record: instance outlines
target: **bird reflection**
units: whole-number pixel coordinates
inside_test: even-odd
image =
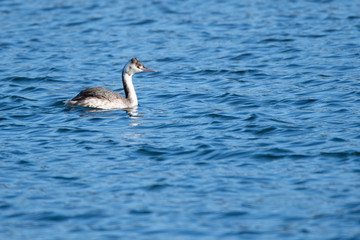
[[[140,116],[144,114],[139,112],[138,113],[138,108],[136,105],[135,107],[123,109],[115,110],[98,109],[90,108],[84,108],[80,109],[81,112],[80,117],[91,117],[112,118],[117,118],[120,116],[116,114],[114,114],[114,112],[121,111],[125,111],[131,120],[130,124],[128,125],[132,126],[136,126],[140,125]],[[67,108],[67,110],[72,111],[76,110],[77,112],[80,108]]]

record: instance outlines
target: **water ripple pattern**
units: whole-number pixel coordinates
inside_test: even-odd
[[[138,1],[2,0],[0,4],[0,79],[1,83],[0,128],[0,239],[68,239],[309,239],[360,239],[360,1],[344,0],[242,1],[236,0]],[[136,111],[95,111],[91,109],[65,107],[64,102],[86,87],[102,86],[122,93],[121,72],[123,66],[131,57],[136,57],[157,73],[136,75],[134,82],[140,105]]]

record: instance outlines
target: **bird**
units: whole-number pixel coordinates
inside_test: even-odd
[[[144,67],[144,66],[137,58],[133,58],[123,67],[122,74],[122,79],[125,97],[118,93],[108,89],[101,87],[93,87],[87,88],[83,90],[71,100],[67,101],[68,105],[72,106],[76,106],[109,110],[114,109],[120,109],[133,108],[138,106],[138,101],[134,86],[132,80],[132,76],[137,73],[144,72],[155,72],[155,71]]]

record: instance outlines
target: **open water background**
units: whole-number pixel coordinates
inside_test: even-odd
[[[316,1],[255,0],[251,1],[227,0],[148,1],[16,0],[1,0],[0,5],[0,81],[1,85],[0,124],[0,239],[285,239],[360,239],[360,2],[352,0]],[[67,108],[63,103],[88,86],[102,86],[122,92],[121,71],[124,64],[132,57],[137,57],[145,66],[159,72],[138,74],[133,78],[141,106],[131,113],[121,110],[97,112],[79,108]]]

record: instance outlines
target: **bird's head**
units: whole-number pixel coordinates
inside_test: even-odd
[[[145,68],[143,64],[136,58],[132,58],[129,62],[130,63],[126,64],[123,70],[123,73],[125,73],[129,75],[130,76],[134,75],[136,73],[145,72],[143,71],[150,72],[156,72],[153,70]]]

